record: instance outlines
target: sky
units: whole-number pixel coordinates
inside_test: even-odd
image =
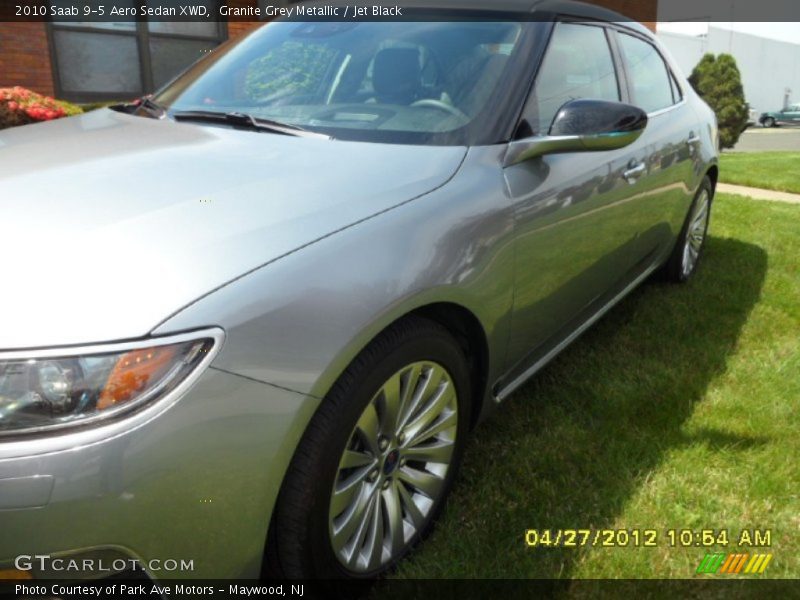
[[[689,35],[701,35],[707,33],[708,26],[730,29],[749,34],[778,40],[800,44],[800,22],[783,23],[757,22],[736,22],[732,23],[726,22],[700,23],[696,22],[674,23],[660,23],[658,25],[658,30],[667,31]]]

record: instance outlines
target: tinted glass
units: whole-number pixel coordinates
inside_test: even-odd
[[[586,98],[613,101],[620,101],[619,88],[613,61],[604,29],[600,27],[563,23],[557,23],[536,80],[532,97],[527,110],[527,118],[535,134],[546,135],[558,110],[567,102],[574,99]]]
[[[101,30],[105,30],[129,32],[135,32],[136,28],[136,22],[132,21],[128,22],[100,22],[78,21],[63,21],[55,19],[52,21],[57,24],[59,28],[75,27],[86,28]]]
[[[489,99],[502,93],[501,80],[513,69],[523,29],[520,23],[490,22],[402,22],[370,23],[274,22],[246,37],[241,42],[218,51],[184,75],[155,99],[173,111],[194,110],[249,113],[254,116],[293,124],[340,138],[385,142],[460,144],[472,142],[467,130],[477,129],[476,118],[489,104]]]
[[[159,88],[205,54],[209,52],[216,46],[216,42],[156,37],[151,37],[149,41],[151,56],[153,82],[155,87]]]
[[[86,10],[90,10],[93,17],[110,17],[111,5],[107,0],[83,0],[76,2],[72,0],[50,0],[49,4],[60,11],[64,11],[68,9],[77,8],[81,16],[87,17]],[[63,27],[75,27],[122,31],[135,31],[137,24],[135,20],[123,22],[93,21],[70,21],[62,19],[75,17],[65,17],[53,16],[52,22]],[[137,10],[140,4],[140,0],[115,0],[114,7],[124,12],[131,10]]]
[[[63,30],[54,31],[58,68],[62,89],[67,92],[116,92],[122,95],[135,95],[141,92],[141,80],[136,37],[109,34],[91,33]]]
[[[219,23],[215,21],[210,20],[206,21],[175,22],[165,21],[148,21],[148,27],[149,31],[154,33],[182,35],[214,38],[219,36]],[[191,4],[193,10],[203,10],[199,7],[204,7],[211,14],[215,14],[215,3],[208,0],[194,0]],[[164,2],[150,0],[147,4],[151,7],[157,7]]]
[[[633,103],[649,113],[669,107],[674,103],[669,71],[660,55],[651,44],[640,39],[626,34],[620,34],[619,38],[629,77],[632,83],[633,91]]]
[[[148,23],[149,32],[165,34],[215,38],[219,36],[219,26],[217,22],[180,22],[152,21]]]

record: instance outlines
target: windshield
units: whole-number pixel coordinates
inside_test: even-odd
[[[336,138],[379,142],[451,145],[474,145],[486,128],[485,115],[498,112],[494,104],[503,94],[504,82],[514,78],[513,68],[522,32],[522,24],[498,22],[422,23],[401,22],[337,23],[311,22],[275,22],[262,27],[241,41],[222,48],[191,68],[156,96],[155,101],[170,111],[205,111],[245,113],[253,117],[272,120],[331,135]]]

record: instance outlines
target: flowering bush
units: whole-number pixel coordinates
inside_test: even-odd
[[[19,86],[9,88],[0,88],[0,129],[20,125],[59,118],[76,114],[83,112],[80,107],[39,94]]]

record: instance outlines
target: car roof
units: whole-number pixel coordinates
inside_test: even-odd
[[[488,14],[514,13],[536,21],[536,13],[568,16],[589,21],[613,22],[627,27],[641,34],[653,38],[652,32],[641,24],[615,11],[591,4],[570,0],[492,0],[488,2],[484,0],[407,0],[403,4],[403,8],[447,12],[451,12],[456,14],[465,12],[479,14]],[[297,4],[348,4],[347,0],[324,2],[320,0],[302,0]]]
[[[613,10],[587,3],[568,0],[530,0],[533,12],[543,12],[601,21],[618,23],[647,36],[653,38],[652,32],[640,23]]]

